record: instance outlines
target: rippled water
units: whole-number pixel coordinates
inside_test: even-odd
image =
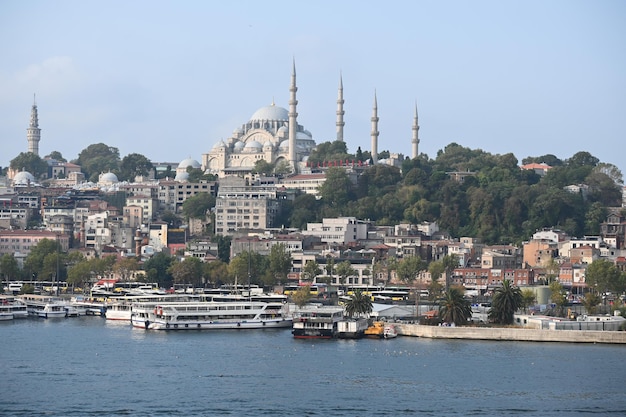
[[[626,415],[626,397],[624,393],[625,347],[608,345],[434,340],[404,337],[391,340],[326,341],[294,340],[288,330],[177,332],[150,332],[92,317],[74,319],[44,320],[25,319],[0,324],[0,416],[206,416],[221,415],[244,416],[399,416],[406,415],[443,416],[501,416]]]

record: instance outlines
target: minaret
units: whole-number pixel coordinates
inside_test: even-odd
[[[340,74],[340,79],[338,92],[337,109],[336,115],[337,115],[336,127],[337,135],[336,140],[342,142],[344,141],[343,134],[343,130],[345,123],[343,117],[345,113],[343,106],[344,102],[343,95],[343,90],[342,77]]]
[[[293,61],[293,68],[291,78],[289,109],[288,118],[289,116],[289,128],[288,132],[289,148],[289,163],[293,169],[293,173],[297,172],[296,149],[297,115],[296,107],[298,102],[296,98],[297,87],[296,84],[296,79],[295,58]]]
[[[36,101],[34,95],[34,99],[31,111],[30,122],[29,126],[27,130],[28,151],[36,155],[39,155],[39,143],[41,135],[40,134],[41,130],[38,126],[38,115]]]
[[[413,132],[412,139],[412,159],[414,159],[418,157],[418,149],[419,141],[418,130],[419,132],[418,117],[417,104],[415,104],[415,111],[413,124],[412,131]]]
[[[379,132],[378,131],[378,122],[379,120],[377,112],[377,97],[375,92],[374,100],[373,109],[371,120],[371,156],[374,165],[378,162],[378,153],[377,148]]]

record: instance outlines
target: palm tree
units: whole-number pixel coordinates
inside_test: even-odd
[[[451,287],[445,294],[444,298],[440,303],[439,316],[443,322],[452,323],[456,325],[462,325],[467,324],[468,319],[472,317],[471,305],[470,301],[465,298],[462,290],[456,287]]]
[[[512,324],[514,320],[514,314],[522,305],[522,296],[520,288],[512,285],[510,280],[505,279],[502,283],[502,286],[497,288],[492,299],[492,306],[489,311],[488,314],[489,319],[496,323],[503,324]]]
[[[364,293],[360,290],[356,289],[349,299],[345,305],[346,314],[351,317],[360,316],[367,316],[371,313],[373,308],[370,296]]]

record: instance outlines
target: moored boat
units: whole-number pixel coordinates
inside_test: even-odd
[[[135,303],[132,308],[131,321],[133,327],[155,330],[199,330],[222,329],[255,329],[292,327],[292,320],[289,314],[287,304],[279,303],[270,303],[250,301],[222,302],[209,301],[203,302],[188,301],[171,303],[163,302]]]
[[[337,337],[345,339],[359,339],[363,337],[365,330],[367,330],[369,326],[368,320],[364,318],[349,318],[339,321],[337,324]]]
[[[26,304],[28,315],[31,316],[45,318],[52,318],[67,317],[68,313],[67,308],[67,303],[57,297],[41,295],[25,294],[18,297]]]
[[[344,310],[342,307],[326,306],[316,306],[309,305],[299,309],[294,313],[292,333],[295,338],[319,338],[328,339],[336,337],[338,332],[338,323],[344,318]]]
[[[384,327],[383,338],[388,339],[397,337],[398,334],[395,325],[391,324],[386,324]]]
[[[364,332],[365,337],[379,338],[383,338],[384,336],[385,323],[381,321],[374,321]]]
[[[2,295],[4,296],[0,296],[0,320],[11,320],[17,318],[24,318],[28,316],[27,306],[22,300],[17,298],[13,296],[6,296]]]

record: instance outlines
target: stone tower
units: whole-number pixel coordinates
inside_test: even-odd
[[[343,131],[345,124],[343,116],[344,116],[345,112],[343,108],[344,101],[343,96],[343,90],[342,77],[340,74],[340,79],[338,92],[337,109],[336,116],[337,114],[336,129],[337,135],[335,140],[343,142],[344,140],[343,134],[345,132]]]
[[[289,121],[288,131],[289,151],[289,162],[295,174],[297,172],[296,147],[297,117],[298,116],[297,109],[297,103],[296,94],[297,90],[296,81],[296,73],[295,60],[294,58],[291,79],[289,109],[288,117]]]
[[[378,123],[379,119],[377,111],[377,97],[375,91],[373,109],[371,120],[371,155],[373,164],[376,164],[378,161],[378,153],[377,149],[379,132],[378,129]]]
[[[419,138],[418,133],[419,129],[418,118],[417,104],[415,104],[415,109],[413,125],[412,130],[413,133],[412,138],[412,159],[414,159],[418,157],[418,152]]]
[[[34,99],[31,111],[30,122],[29,126],[27,130],[28,151],[36,155],[39,155],[39,143],[41,136],[41,130],[38,125],[38,114],[36,101],[34,96]]]

